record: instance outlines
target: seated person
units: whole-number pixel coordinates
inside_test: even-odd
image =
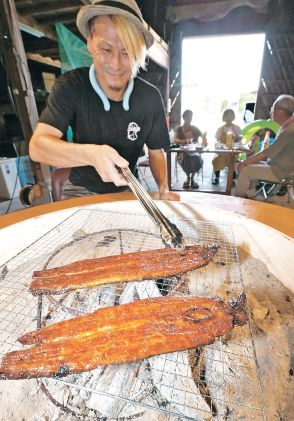
[[[232,137],[232,142],[239,142],[242,138],[242,133],[241,128],[237,125],[232,123],[235,118],[235,112],[231,109],[226,109],[223,114],[222,120],[226,123],[218,129],[215,135],[217,142],[221,143],[229,147],[233,146],[227,144],[228,140],[228,133],[230,133]],[[230,158],[229,155],[220,154],[222,155],[216,155],[212,161],[213,169],[215,173],[215,180],[211,183],[215,185],[219,184],[220,171],[224,169],[225,167],[229,166],[229,162]]]
[[[238,169],[240,173],[236,187],[235,195],[239,197],[244,197],[251,198],[256,196],[256,186],[260,180],[265,180],[274,183],[278,183],[287,178],[294,178],[294,97],[290,95],[280,95],[273,104],[271,111],[272,117],[281,127],[277,134],[275,142],[267,148],[255,154],[239,164]],[[266,160],[266,162],[261,162]]]
[[[196,126],[191,125],[193,114],[192,110],[185,110],[182,116],[184,121],[183,125],[176,128],[174,136],[174,143],[182,145],[186,145],[194,143],[198,143],[199,136],[202,138],[202,147],[208,146],[207,145],[206,133],[202,133]],[[186,174],[187,178],[183,185],[183,188],[189,188],[190,186],[193,188],[199,188],[198,183],[194,179],[196,173],[198,173],[203,166],[203,161],[199,153],[192,151],[186,151],[184,152],[179,152],[177,155],[177,161],[183,170]]]

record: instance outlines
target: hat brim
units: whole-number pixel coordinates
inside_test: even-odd
[[[88,23],[90,19],[96,16],[111,15],[117,15],[124,16],[134,22],[135,24],[142,33],[144,37],[147,49],[151,47],[154,42],[153,36],[139,19],[127,11],[117,8],[108,6],[98,5],[93,5],[83,6],[78,13],[76,23],[79,30],[83,36],[87,39],[90,35],[89,30]]]

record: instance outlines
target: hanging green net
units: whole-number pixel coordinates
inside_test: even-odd
[[[61,72],[64,73],[70,70],[80,67],[89,67],[92,63],[92,57],[88,51],[85,43],[77,36],[73,33],[65,26],[61,22],[56,22],[55,25],[58,41],[61,65]]]
[[[70,70],[80,67],[89,67],[92,63],[92,57],[88,51],[85,43],[77,36],[73,33],[65,26],[61,22],[56,22],[55,26],[57,34],[59,51],[61,66],[61,73],[65,73]],[[72,128],[69,125],[66,137],[69,142],[72,142],[73,136]]]

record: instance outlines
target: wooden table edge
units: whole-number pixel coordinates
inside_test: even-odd
[[[182,203],[205,205],[236,213],[251,219],[255,220],[273,228],[293,238],[294,238],[294,210],[292,209],[271,204],[225,195],[196,192],[180,192],[179,195]],[[104,203],[116,201],[136,200],[135,196],[129,191],[124,193],[117,193],[86,196],[27,208],[4,215],[0,215],[0,228],[4,228],[10,225],[32,218],[49,213],[78,206],[85,206],[100,203]],[[151,196],[155,199],[158,199],[158,193],[150,192]]]

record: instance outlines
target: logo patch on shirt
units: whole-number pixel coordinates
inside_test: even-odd
[[[141,130],[141,129],[138,125],[138,124],[134,122],[130,122],[127,131],[127,138],[132,141],[133,141],[137,140],[138,136],[138,132],[142,131]]]

